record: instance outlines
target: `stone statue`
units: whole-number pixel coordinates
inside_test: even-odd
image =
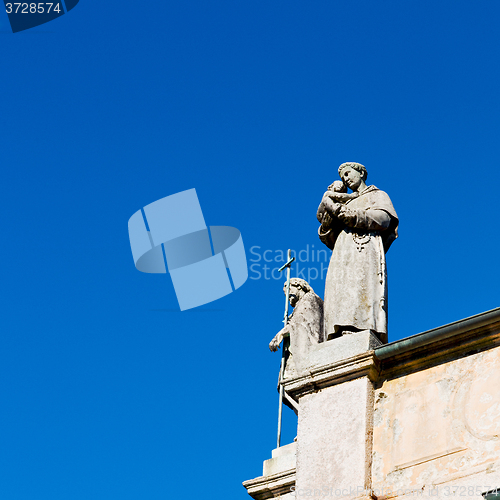
[[[347,333],[370,330],[379,337],[382,342],[387,342],[387,287],[385,254],[393,241],[397,238],[398,218],[388,195],[374,186],[366,186],[367,170],[362,164],[349,162],[340,165],[339,172],[342,182],[338,181],[332,184],[324,194],[317,213],[317,218],[320,223],[319,236],[322,242],[332,250],[332,254],[325,283],[324,313],[325,317],[325,338],[328,340]],[[353,193],[346,193],[348,187]]]
[[[323,334],[324,330],[323,323],[323,302],[321,298],[315,294],[312,288],[305,280],[298,278],[292,278],[290,281],[290,292],[289,299],[290,305],[295,308],[286,326],[276,334],[268,346],[272,352],[276,351],[285,336],[289,335],[290,339],[289,353],[286,361],[284,378],[288,378],[301,372],[305,365],[309,351],[312,345],[318,344],[324,340]],[[286,294],[286,282],[284,289]]]

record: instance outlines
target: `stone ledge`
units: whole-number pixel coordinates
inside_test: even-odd
[[[256,500],[265,500],[277,497],[279,495],[284,495],[291,492],[291,487],[295,485],[295,477],[296,469],[294,468],[279,473],[268,476],[262,476],[242,483],[251,497]]]
[[[280,473],[284,471],[294,469],[296,466],[296,458],[297,442],[291,443],[272,450],[272,458],[264,461],[263,466],[263,476],[269,476]]]
[[[310,368],[305,375],[286,380],[284,382],[285,391],[293,397],[297,398],[309,393],[317,391],[324,388],[358,378],[367,376],[373,383],[377,381],[379,373],[379,360],[375,355],[373,350],[342,360],[330,363],[318,367]]]
[[[307,366],[306,370],[310,371],[317,367],[322,366],[336,362],[339,362],[357,355],[362,354],[382,346],[381,341],[369,330],[344,335],[331,340],[314,345],[310,351],[306,362]],[[297,376],[304,374],[298,372]]]

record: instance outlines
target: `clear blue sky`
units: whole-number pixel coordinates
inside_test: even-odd
[[[172,498],[247,499],[241,481],[258,476],[276,441],[278,356],[266,347],[281,325],[284,304],[281,280],[250,279],[235,293],[198,309],[179,312],[169,275],[143,275],[134,268],[127,233],[127,218],[146,204],[185,189],[196,188],[208,224],[236,226],[241,231],[251,265],[257,251],[320,249],[315,213],[323,192],[336,177],[339,163],[358,160],[368,168],[368,182],[389,193],[400,218],[400,237],[388,252],[391,342],[499,306],[499,246],[500,84],[499,1],[438,1],[191,1],[82,0],[73,11],[44,26],[16,34],[8,33],[2,11],[0,18],[2,52],[1,147],[3,220],[0,451],[0,498],[10,500],[167,499]],[[286,408],[284,442],[295,437],[295,416]],[[324,279],[310,281],[322,297]]]

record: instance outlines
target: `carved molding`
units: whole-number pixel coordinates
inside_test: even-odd
[[[255,500],[266,500],[290,493],[291,487],[295,485],[295,477],[296,469],[294,468],[269,476],[261,476],[254,479],[243,482],[243,486],[247,489],[248,494]]]
[[[331,386],[362,377],[367,377],[373,382],[377,381],[379,373],[379,362],[375,355],[373,350],[362,353],[343,360],[310,369],[306,374],[292,379],[285,380],[284,385],[286,392],[295,398],[299,398],[304,395]]]

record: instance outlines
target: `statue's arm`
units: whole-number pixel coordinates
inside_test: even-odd
[[[285,326],[284,328],[280,330],[272,340],[269,345],[269,349],[273,352],[277,351],[285,335],[289,334],[288,326]]]
[[[368,208],[369,209],[351,209],[347,207],[342,207],[338,215],[338,218],[343,221],[346,225],[350,227],[374,231],[381,231],[388,228],[391,221],[391,217],[385,210]]]

